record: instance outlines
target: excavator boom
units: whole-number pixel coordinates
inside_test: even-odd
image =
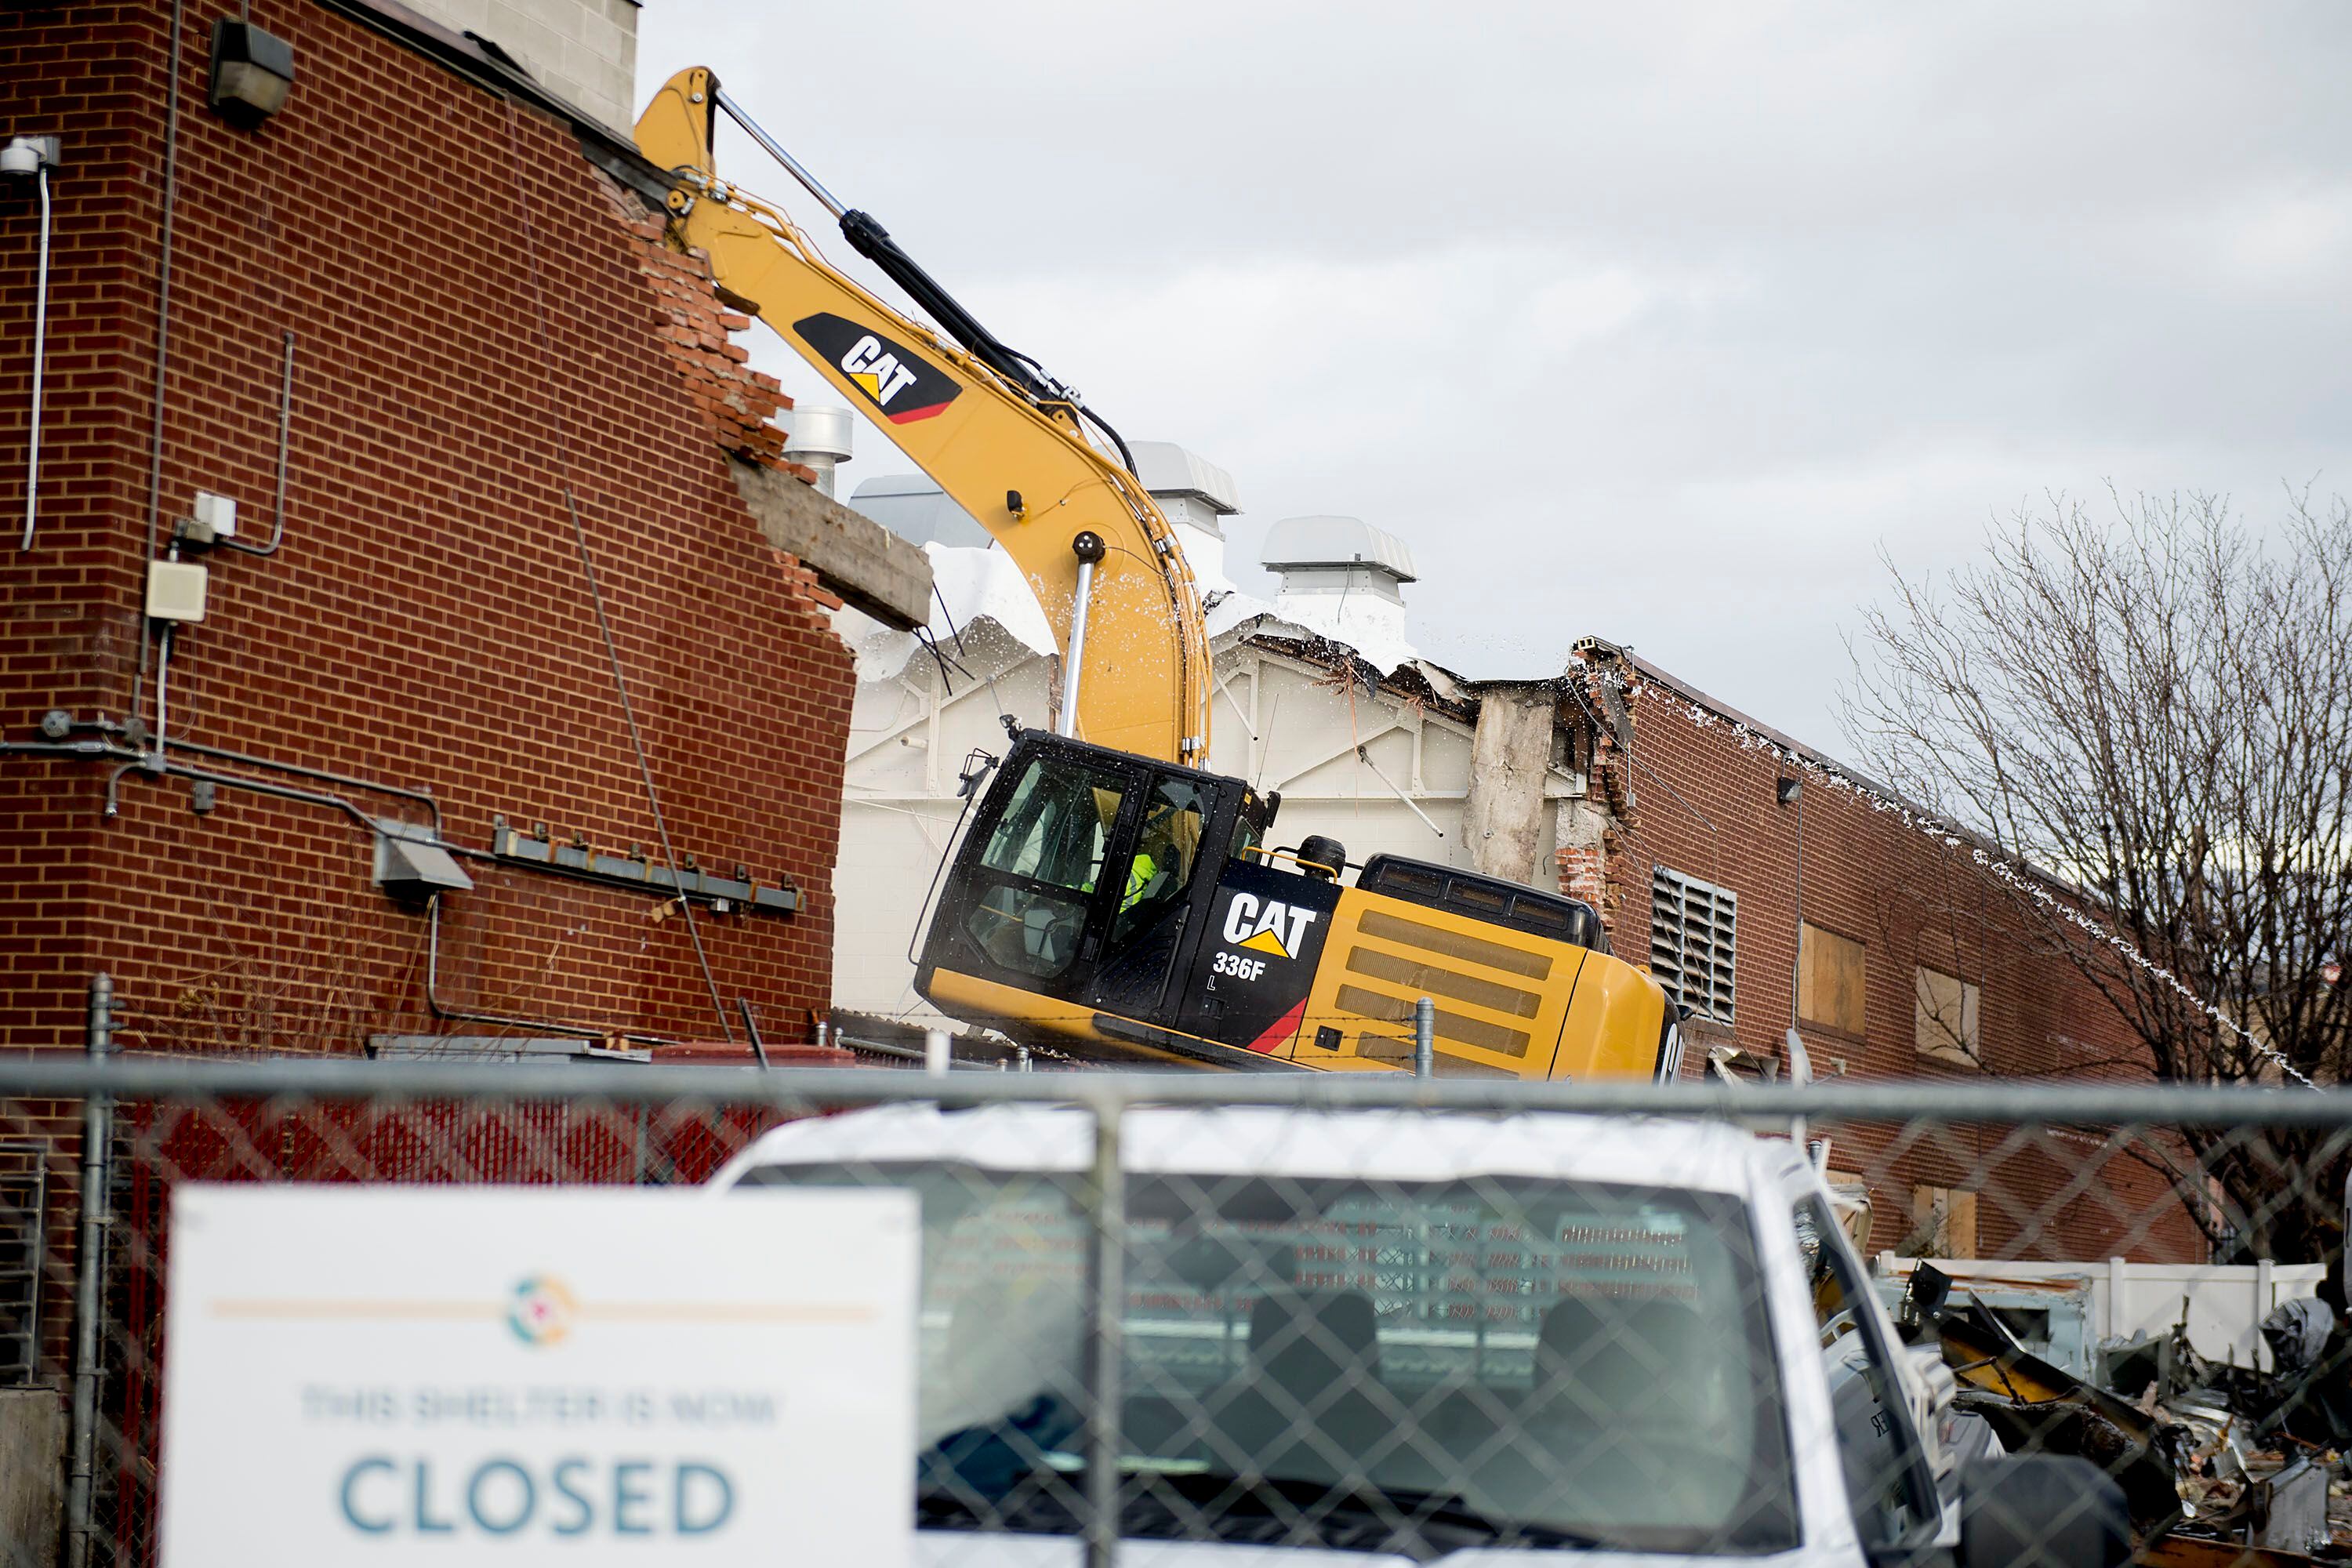
[[[1076,707],[1065,730],[1097,744],[1160,761],[1196,764],[1206,757],[1212,671],[1199,595],[1171,526],[1129,468],[1097,451],[1086,434],[1089,421],[1118,440],[1066,388],[987,331],[899,248],[877,221],[841,204],[745,117],[736,116],[839,219],[845,239],[888,275],[937,324],[937,331],[903,315],[831,266],[791,219],[717,176],[711,150],[717,113],[729,106],[709,69],[696,67],[674,76],[655,96],[636,127],[640,152],[680,180],[670,199],[673,241],[706,252],[719,289],[766,322],[991,533],[1026,576],[1065,655],[1064,682],[1076,681]]]
[[[1433,1000],[1433,1071],[1517,1078],[1672,1078],[1680,1067],[1676,1013],[1655,980],[1611,955],[1596,913],[1576,901],[1428,863],[1380,855],[1357,867],[1335,840],[1309,837],[1294,850],[1270,842],[1279,800],[1204,769],[1213,676],[1202,605],[1171,529],[1131,470],[1091,444],[1089,425],[1126,449],[1069,389],[982,328],[868,216],[847,207],[726,99],[707,68],[671,78],[639,120],[639,149],[677,176],[669,199],[672,243],[705,251],[722,292],[764,320],[985,527],[1026,574],[1065,653],[1063,718],[1055,733],[1016,728],[1001,768],[972,807],[924,940],[915,988],[950,1014],[1086,1058],[1255,1070],[1396,1071],[1414,1065],[1409,1021],[1420,1001]],[[802,229],[716,175],[710,139],[719,111],[729,115],[839,221],[844,237],[931,319],[931,328],[909,320],[827,264]]]

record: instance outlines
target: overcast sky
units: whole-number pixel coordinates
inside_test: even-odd
[[[1408,540],[1423,576],[1407,599],[1423,651],[1476,675],[1550,673],[1580,635],[1623,641],[1708,692],[1818,744],[1843,750],[1833,710],[1857,605],[1882,591],[1881,545],[1908,569],[1966,559],[1990,519],[2048,490],[2212,489],[2268,520],[2285,480],[2351,490],[2352,11],[2333,5],[1770,5],[1192,4],[1180,8],[948,2],[758,7],[715,0],[645,0],[639,98],[683,65],[711,64],[732,95],[851,205],[866,207],[995,332],[1077,386],[1128,437],[1178,440],[1234,473],[1244,507],[1230,555],[1247,564],[1267,523],[1300,512],[1352,512]],[[721,141],[720,171],[776,200],[846,255],[814,205],[740,138]],[[756,357],[793,392],[840,401],[771,339]],[[909,467],[868,429],[845,484]]]

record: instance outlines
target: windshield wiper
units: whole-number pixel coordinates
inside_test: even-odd
[[[1367,1525],[1381,1534],[1377,1549],[1425,1559],[1471,1546],[1494,1545],[1565,1550],[1630,1550],[1628,1543],[1588,1532],[1531,1521],[1494,1518],[1472,1507],[1457,1494],[1381,1489],[1346,1492],[1295,1482],[1270,1483],[1296,1495],[1306,1514],[1318,1521],[1317,1536],[1324,1544],[1341,1545],[1337,1534],[1357,1537]],[[1341,1532],[1322,1522],[1326,1520],[1349,1526]]]
[[[1128,1538],[1273,1545],[1312,1545],[1336,1550],[1387,1552],[1428,1561],[1467,1547],[1500,1545],[1561,1550],[1632,1550],[1622,1541],[1537,1521],[1496,1520],[1472,1508],[1458,1495],[1390,1489],[1347,1490],[1304,1479],[1144,1471],[1123,1480],[1119,1532]],[[926,1488],[918,1495],[918,1528],[1008,1531],[1027,1533],[1076,1533],[1084,1487],[1083,1474],[1055,1474],[1052,1483],[1027,1485],[1003,1499],[985,1499],[965,1489]]]

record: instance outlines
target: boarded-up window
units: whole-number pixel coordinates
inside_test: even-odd
[[[1901,1251],[1915,1257],[1947,1258],[1972,1258],[1978,1256],[1977,1193],[1930,1185],[1915,1185],[1912,1190],[1912,1231]]]
[[[1865,946],[1858,942],[1806,922],[1801,926],[1799,1014],[1803,1020],[1859,1036],[1865,1032]]]
[[[1918,1054],[1964,1065],[1977,1065],[1980,1058],[1979,986],[1923,966],[1916,970],[1915,1047]]]

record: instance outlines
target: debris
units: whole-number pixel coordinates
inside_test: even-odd
[[[2175,1423],[2158,1421],[2114,1394],[2083,1382],[2053,1363],[2023,1349],[1990,1311],[1971,1297],[1964,1310],[1924,1306],[1912,1314],[1937,1333],[1944,1358],[1960,1383],[1958,1408],[1983,1416],[2009,1451],[2072,1454],[2097,1462],[2123,1489],[2136,1534],[2145,1541],[2162,1534],[2184,1517],[2180,1477],[2189,1452],[2187,1430]],[[1949,1279],[1923,1264],[1914,1274],[1914,1298],[1927,1281],[1929,1298],[1948,1293]]]
[[[2301,1298],[2284,1302],[2263,1320],[2259,1331],[2273,1352],[2274,1373],[2283,1378],[2295,1376],[2317,1367],[2337,1321],[2330,1305],[2315,1298]]]
[[[2095,1461],[2116,1479],[2126,1496],[2139,1563],[2205,1568],[2229,1564],[2282,1568],[2352,1558],[2352,1501],[2334,1484],[2342,1440],[2300,1437],[2337,1406],[2352,1411],[2352,1380],[2334,1313],[2319,1302],[2288,1302],[2262,1325],[2281,1370],[2273,1373],[2206,1363],[2189,1348],[2183,1332],[2100,1346],[2098,1363],[2115,1387],[2099,1387],[2026,1348],[1996,1313],[1967,1290],[1957,1306],[1950,1278],[1923,1263],[1915,1268],[1899,1321],[1916,1343],[1932,1335],[1959,1384],[1957,1408],[1983,1419],[2009,1451],[2071,1454]]]

